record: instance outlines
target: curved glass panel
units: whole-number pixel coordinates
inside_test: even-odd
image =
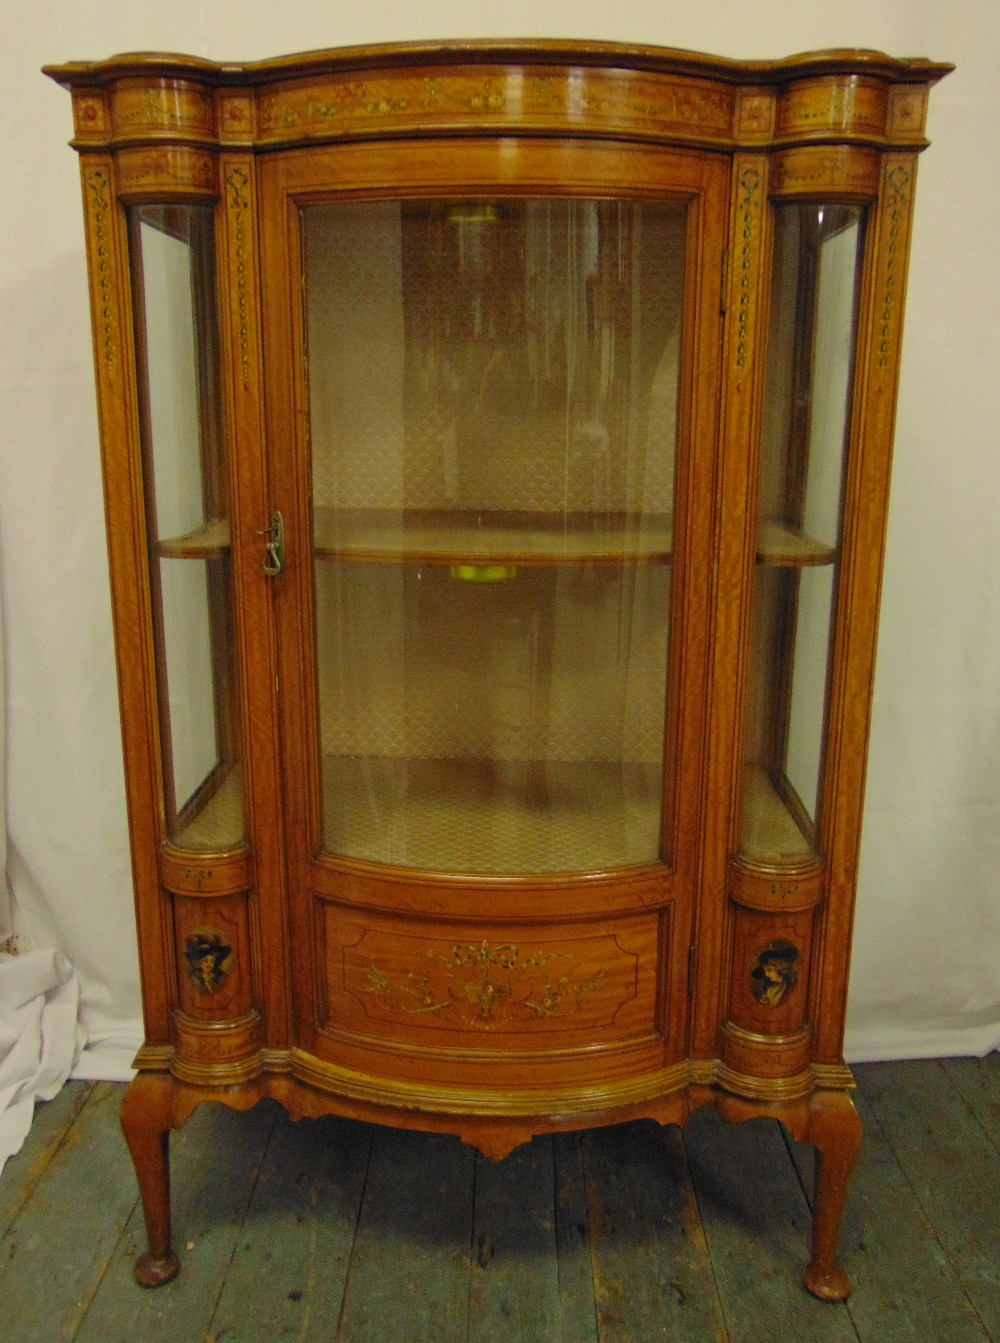
[[[776,207],[760,483],[757,568],[754,593],[743,818],[741,848],[749,857],[770,864],[799,864],[816,856],[822,769],[827,727],[826,706],[841,541],[843,477],[849,429],[857,315],[857,299],[864,230],[864,209],[839,205],[787,204]]]
[[[339,855],[431,870],[494,873],[597,871],[658,860],[661,844],[674,478],[686,212],[681,206],[588,200],[466,201],[312,205],[303,210],[314,521],[317,670],[325,849]]]
[[[236,708],[230,553],[225,464],[220,418],[212,208],[207,206],[146,206],[130,209],[130,240],[136,287],[136,343],[140,374],[146,500],[167,837],[180,846],[195,849],[227,849],[241,842],[244,833]]]

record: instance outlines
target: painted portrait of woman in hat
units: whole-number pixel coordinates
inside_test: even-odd
[[[232,968],[232,947],[225,942],[221,934],[211,929],[196,929],[186,937],[184,953],[185,966],[189,980],[199,992],[209,994],[217,992],[225,982]]]
[[[797,983],[797,973],[795,966],[799,954],[798,949],[788,942],[773,942],[759,951],[756,964],[751,972],[752,992],[756,1000],[766,1007],[777,1008]]]

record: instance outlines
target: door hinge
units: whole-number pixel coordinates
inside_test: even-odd
[[[697,966],[697,948],[693,946],[689,948],[687,978],[687,995],[689,999],[693,997],[694,991],[694,983]]]
[[[729,253],[728,249],[724,249],[721,256],[720,277],[720,313],[725,314],[727,310],[728,300],[728,279]]]

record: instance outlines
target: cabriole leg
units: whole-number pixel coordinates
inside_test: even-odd
[[[147,1287],[156,1287],[171,1281],[179,1272],[179,1260],[171,1248],[169,1165],[169,1135],[172,1111],[172,1083],[169,1077],[158,1074],[138,1074],[126,1091],[121,1110],[121,1125],[134,1165],[140,1192],[148,1239],[148,1251],[138,1257],[133,1272],[136,1282]]]
[[[811,1260],[803,1276],[805,1287],[819,1299],[837,1302],[846,1299],[851,1289],[850,1279],[837,1262],[838,1239],[849,1180],[860,1148],[862,1132],[859,1118],[849,1095],[842,1091],[819,1091],[811,1099],[808,1140],[817,1151]]]

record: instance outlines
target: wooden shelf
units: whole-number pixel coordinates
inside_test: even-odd
[[[418,510],[348,510],[317,508],[314,515],[315,553],[321,559],[390,563],[413,563],[451,565],[483,565],[557,566],[585,564],[668,563],[672,552],[672,519],[667,515],[610,515]]]
[[[319,507],[315,511],[315,553],[318,558],[383,563],[549,566],[583,564],[668,563],[672,553],[672,520],[666,515],[554,515],[527,512],[507,513],[431,510],[345,510]],[[759,531],[757,560],[768,566],[798,567],[829,564],[836,559],[836,549],[775,520],[765,520]],[[198,559],[219,558],[230,552],[229,520],[213,520],[186,534],[157,541],[154,551],[162,558]]]
[[[761,863],[779,865],[798,865],[816,858],[814,849],[800,828],[765,769],[758,765],[749,765],[745,773],[740,851],[750,859]]]
[[[320,559],[383,563],[546,566],[590,564],[668,563],[672,557],[673,531],[670,515],[551,514],[531,512],[478,512],[471,510],[370,510],[318,507],[314,513],[315,554]],[[776,520],[765,520],[759,531],[757,561],[769,566],[800,567],[829,564],[836,559],[836,549]]]
[[[758,536],[757,560],[764,565],[778,567],[805,567],[832,564],[837,556],[836,548],[813,538],[780,521],[766,518],[760,525]]]
[[[324,850],[347,857],[426,870],[490,874],[604,871],[657,861],[662,809],[660,770],[656,765],[633,763],[324,756],[323,764]]]
[[[242,768],[236,764],[227,773],[218,787],[206,798],[205,802],[176,835],[170,836],[170,843],[177,848],[201,852],[223,852],[237,847],[243,843],[245,837],[243,795]]]
[[[155,544],[155,553],[162,558],[197,559],[207,559],[220,558],[229,553],[230,547],[230,528],[228,520],[212,520],[205,523],[200,527],[182,536],[158,540]]]

